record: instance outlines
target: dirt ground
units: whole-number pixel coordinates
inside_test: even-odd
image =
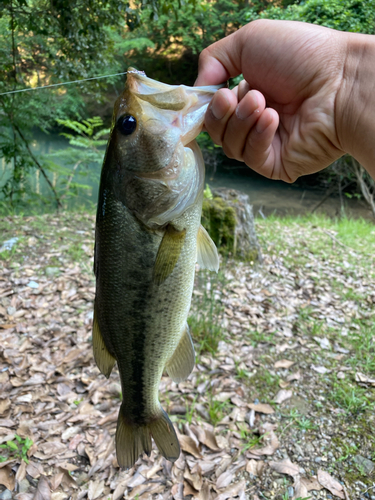
[[[107,381],[99,372],[93,360],[91,338],[94,292],[93,262],[94,216],[69,213],[34,217],[6,217],[0,223],[0,500],[130,499],[147,500],[307,499],[375,499],[375,275],[375,226],[362,222],[333,222],[326,219],[293,220],[269,219],[256,222],[263,255],[263,264],[223,261],[218,275],[198,270],[189,324],[196,344],[197,364],[188,380],[177,385],[165,376],[160,385],[160,399],[178,431],[182,452],[174,465],[159,456],[156,448],[127,471],[118,468],[113,441],[121,395],[117,369]]]

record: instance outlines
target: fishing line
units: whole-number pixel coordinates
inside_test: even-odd
[[[64,85],[72,84],[93,80],[123,75],[127,73],[128,72],[121,72],[123,73],[118,73],[109,75],[105,75],[94,77],[67,82],[59,83],[43,86],[37,87],[27,88],[11,91],[0,93],[0,96],[17,93],[22,92],[32,91],[35,90],[49,88]]]

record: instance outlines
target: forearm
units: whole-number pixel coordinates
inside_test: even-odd
[[[358,162],[364,166],[371,176],[375,179],[375,35],[347,34],[347,56],[344,68],[344,72],[341,86],[337,96],[336,107],[336,126],[339,139],[343,150],[353,156]]]

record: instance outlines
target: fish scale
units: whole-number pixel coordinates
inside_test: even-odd
[[[194,350],[187,323],[194,281],[195,263],[214,270],[218,269],[218,256],[214,244],[200,224],[204,181],[204,164],[199,148],[193,140],[201,129],[203,113],[197,103],[202,98],[201,108],[207,105],[214,92],[212,88],[195,88],[167,86],[129,69],[127,87],[115,105],[113,124],[102,171],[96,222],[95,257],[96,290],[93,332],[94,356],[99,369],[108,377],[117,361],[120,377],[123,397],[120,409],[116,434],[116,447],[119,466],[131,467],[142,452],[151,453],[151,435],[160,451],[168,460],[177,460],[180,450],[178,441],[173,425],[159,403],[158,391],[161,377],[165,369],[176,383],[186,378],[194,368]],[[185,120],[185,114],[196,113],[198,108],[199,116],[194,122],[194,115]],[[141,90],[145,91],[147,98],[143,103]],[[172,110],[167,109],[169,100]]]

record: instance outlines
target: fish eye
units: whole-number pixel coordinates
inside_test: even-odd
[[[130,115],[125,115],[120,117],[117,121],[116,126],[119,131],[122,135],[130,135],[135,131],[137,124],[137,122],[134,116]]]

